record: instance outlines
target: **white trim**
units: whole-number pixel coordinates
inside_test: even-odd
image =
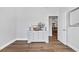
[[[34,40],[30,41],[28,39],[28,43],[35,42],[42,42],[49,43],[48,39],[47,41],[32,41]]]
[[[9,42],[5,44],[1,47],[0,46],[0,50],[4,49],[6,47],[17,40],[14,40],[16,39],[12,40]]]
[[[68,43],[69,44],[65,44],[67,43],[60,40],[59,41],[68,46],[74,50],[78,52],[79,52],[79,49],[75,47]]]
[[[67,43],[61,40],[58,41],[62,42],[65,46],[66,44]]]
[[[79,52],[79,49],[75,47],[70,44],[68,44],[66,45],[72,48],[72,49],[78,52]]]
[[[26,38],[16,38],[16,40],[29,40]]]

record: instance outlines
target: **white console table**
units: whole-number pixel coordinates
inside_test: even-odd
[[[49,41],[48,35],[48,31],[28,31],[28,43],[35,42],[44,42],[48,43]]]

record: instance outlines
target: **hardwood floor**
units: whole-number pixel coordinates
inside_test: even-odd
[[[53,37],[49,37],[51,38],[49,39],[50,43],[41,43],[43,42],[39,43],[29,43],[28,45],[27,41],[18,41],[18,40],[8,46],[2,50],[0,51],[3,52],[76,52],[74,50],[67,46],[66,46],[59,41],[57,40],[56,33]]]

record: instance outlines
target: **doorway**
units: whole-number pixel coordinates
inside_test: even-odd
[[[58,34],[58,16],[49,16],[49,25],[50,37],[54,37],[55,39],[56,40],[57,40]]]

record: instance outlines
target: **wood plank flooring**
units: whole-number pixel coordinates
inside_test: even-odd
[[[50,41],[49,39],[50,43],[42,43],[44,42],[38,43],[29,43],[28,45],[27,41],[18,41],[18,40],[8,46],[2,50],[0,51],[3,52],[76,52],[74,50],[67,46],[66,46],[59,41],[58,41],[56,36],[52,37],[50,37]]]

